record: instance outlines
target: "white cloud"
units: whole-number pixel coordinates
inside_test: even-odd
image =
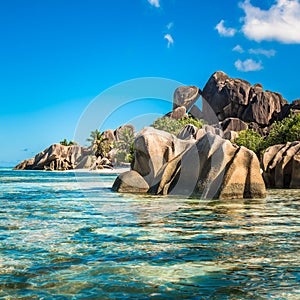
[[[153,6],[159,8],[160,6],[160,2],[159,1],[161,0],[148,0],[149,3]]]
[[[234,65],[237,69],[238,70],[243,72],[256,71],[263,69],[262,63],[261,61],[257,62],[251,59],[246,59],[245,61],[237,60]]]
[[[175,23],[171,22],[169,23],[168,23],[166,27],[167,27],[168,30],[172,29],[174,25],[174,24]]]
[[[271,40],[289,44],[300,44],[300,4],[299,0],[276,0],[276,3],[269,8],[269,10],[262,10],[261,8],[253,6],[250,2],[250,0],[246,0],[239,5],[244,11],[246,15],[242,20],[243,24],[242,31],[247,38],[259,42],[265,40],[271,41]]]
[[[174,40],[172,36],[170,34],[166,34],[164,37],[164,40],[165,38],[168,42],[168,48],[170,48],[172,44],[173,45],[174,44]]]
[[[275,56],[276,52],[276,51],[272,49],[268,50],[259,48],[257,49],[249,49],[249,53],[252,54],[258,54],[258,55],[260,54],[265,56],[269,58]]]
[[[244,53],[245,52],[243,48],[239,45],[237,45],[231,50],[235,52]]]
[[[226,21],[222,20],[216,25],[216,27],[215,28],[221,36],[230,37],[234,36],[236,32],[236,29],[232,28],[227,28],[224,26],[224,22]]]

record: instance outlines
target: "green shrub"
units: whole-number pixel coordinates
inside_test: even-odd
[[[187,118],[183,118],[177,121],[184,126],[189,125],[187,124],[191,124],[198,128],[202,128],[202,127],[205,123],[205,121],[203,120],[199,120],[194,118],[190,116]]]
[[[296,141],[300,141],[300,114],[296,115],[291,115],[283,120],[278,122],[274,122],[274,123],[271,128],[270,132],[265,141],[264,146],[265,149],[271,146],[278,144],[284,144],[288,142]]]
[[[156,119],[152,125],[150,125],[156,129],[165,131],[170,133],[176,135],[180,132],[183,126],[177,120],[167,117],[163,117]]]
[[[201,128],[203,126],[204,122],[203,120],[198,120],[192,117],[184,118],[177,120],[174,119],[169,117],[163,117],[156,119],[152,125],[151,126],[157,129],[165,131],[175,135],[179,134],[183,127],[187,125],[187,124],[191,124],[197,127],[197,128]]]
[[[251,129],[247,129],[247,130],[240,131],[238,137],[233,141],[239,146],[243,146],[251,150],[257,154],[259,156],[262,149],[263,149],[264,145],[264,140],[262,136],[258,133]]]
[[[67,146],[78,145],[76,142],[72,141],[67,141],[67,139],[62,140],[64,141],[60,141],[60,144],[64,146]]]

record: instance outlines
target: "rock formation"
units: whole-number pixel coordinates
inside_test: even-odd
[[[177,138],[184,140],[191,139],[191,138],[196,139],[196,136],[199,129],[195,126],[191,124],[187,124],[181,131],[177,136]]]
[[[234,146],[228,141],[223,139],[219,136],[208,133],[198,140],[181,140],[172,135],[162,131],[151,128],[146,128],[140,132],[135,141],[135,158],[132,166],[132,170],[119,177],[115,182],[114,187],[114,191],[138,192],[141,190],[146,190],[147,185],[149,186],[148,193],[157,194],[186,195],[184,196],[196,195],[202,198],[210,199],[213,198],[228,199],[237,198],[260,198],[265,197],[265,186],[261,175],[259,162],[255,154],[251,151],[243,147]],[[135,180],[133,179],[138,177],[137,172],[144,180],[139,179],[139,184],[135,185]]]
[[[254,123],[253,128],[268,128],[275,120],[281,120],[286,116],[289,105],[287,101],[278,93],[268,91],[264,91],[262,85],[258,84],[252,86],[246,80],[230,78],[224,72],[218,71],[211,76],[203,89],[202,96],[207,102],[206,102],[215,113],[220,121],[223,121],[228,118],[237,118],[248,123]],[[266,133],[266,131],[261,131],[261,133]],[[208,109],[204,107],[203,110]]]
[[[198,99],[199,98],[201,94],[201,90],[197,87],[193,86],[180,86],[175,90],[173,98],[173,110],[177,108],[178,107],[184,106],[186,109],[186,111],[189,111],[190,109]]]
[[[104,157],[99,156],[96,157],[92,147],[83,147],[78,145],[66,146],[59,144],[54,144],[49,147],[32,158],[23,161],[14,168],[16,170],[46,170],[55,171],[53,170],[62,171],[76,169],[89,169],[94,170],[108,168],[112,168],[112,154],[118,150],[113,149]],[[125,128],[127,128],[134,133],[135,129],[133,125],[128,124],[121,126],[115,130],[107,130],[102,133],[109,143],[112,143],[119,140],[120,132]]]
[[[93,154],[91,149],[83,147],[76,145],[68,146],[64,146],[60,144],[54,144],[49,147],[43,151],[39,153],[34,157],[28,160],[25,160],[18,165],[13,169],[18,170],[69,170],[74,169],[77,167],[86,167],[90,168],[93,162],[92,158]]]
[[[300,144],[299,140],[294,142],[289,142],[286,144],[282,144],[269,147],[265,152],[262,159],[263,176],[267,187],[272,188],[300,188]]]

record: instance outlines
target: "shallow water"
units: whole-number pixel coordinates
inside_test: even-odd
[[[116,176],[85,173],[72,173],[16,171],[0,169],[0,298],[7,299],[178,299],[300,299],[300,190],[270,190],[266,200],[204,201],[189,199],[128,195],[121,195],[109,191]]]

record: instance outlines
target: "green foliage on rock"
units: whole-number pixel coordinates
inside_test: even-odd
[[[68,146],[77,145],[77,143],[73,141],[67,141],[67,139],[62,140],[64,141],[60,141],[60,144],[64,146]]]
[[[233,141],[240,146],[244,146],[253,151],[258,155],[269,147],[274,145],[281,144],[286,144],[287,142],[300,141],[300,114],[295,114],[283,119],[282,121],[274,122],[267,137],[264,138],[252,129],[248,129],[243,131],[240,131],[238,137]]]
[[[258,133],[252,129],[248,129],[241,131],[238,133],[238,137],[233,141],[239,146],[243,146],[251,150],[257,154],[259,157],[260,152],[264,147],[264,140],[262,136]]]
[[[97,128],[96,130],[91,132],[89,138],[87,138],[87,141],[90,142],[95,156],[98,157],[107,157],[107,156],[109,152],[112,148],[112,146],[108,139],[106,138],[105,137],[103,133],[101,133]]]
[[[291,115],[288,117],[283,119],[282,121],[276,122],[272,125],[270,132],[265,141],[264,146],[265,149],[271,146],[278,144],[284,144],[288,142],[296,141],[300,141],[300,114]]]
[[[187,125],[187,124],[191,124],[197,127],[197,128],[201,128],[203,126],[204,122],[204,121],[193,118],[194,117],[183,118],[179,120],[176,120],[172,118],[168,117],[162,117],[157,119],[156,119],[152,125],[151,126],[157,129],[165,131],[175,135],[179,134],[183,127]]]
[[[205,123],[205,121],[203,120],[199,120],[194,118],[190,116],[187,118],[183,118],[177,121],[183,126],[183,127],[189,124],[193,125],[198,128],[202,128],[202,127]]]
[[[133,154],[134,152],[133,148],[134,138],[135,138],[134,133],[130,128],[124,127],[125,128],[121,129],[118,135],[118,141],[114,142],[114,148],[118,149],[117,150],[117,152],[115,155],[115,159],[119,162],[131,162],[133,158]]]
[[[163,117],[156,119],[152,125],[150,125],[156,129],[165,131],[172,134],[177,135],[181,130],[183,126],[176,120],[172,118],[168,117]]]

